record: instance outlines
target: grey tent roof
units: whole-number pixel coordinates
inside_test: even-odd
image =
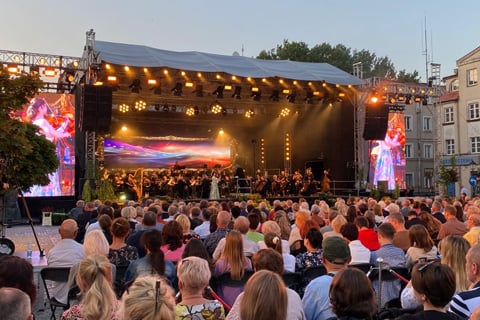
[[[169,51],[141,45],[126,44],[101,41],[95,41],[95,50],[100,54],[99,58],[103,61],[108,63],[140,67],[165,67],[188,71],[211,72],[222,72],[242,77],[263,78],[275,77],[289,79],[308,81],[324,81],[328,83],[344,85],[362,85],[362,80],[327,63],[317,63],[299,62],[284,60],[264,60],[239,56],[230,56],[192,51],[186,52]]]

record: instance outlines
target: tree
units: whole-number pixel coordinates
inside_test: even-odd
[[[58,160],[56,156],[55,145],[39,133],[39,128],[35,125],[19,121],[17,114],[24,104],[27,103],[29,98],[33,98],[39,91],[43,87],[43,83],[37,75],[33,75],[22,73],[16,76],[11,76],[4,67],[0,67],[0,159],[2,162],[1,172],[2,180],[8,183],[11,188],[18,188],[24,191],[28,191],[30,187],[36,184],[45,185],[49,183],[49,174],[54,172],[57,168],[59,164]]]
[[[418,83],[420,82],[420,78],[419,74],[417,70],[415,70],[411,73],[407,73],[404,69],[400,71],[399,71],[397,75],[397,79],[398,81],[408,83],[408,82],[413,83],[411,82]]]

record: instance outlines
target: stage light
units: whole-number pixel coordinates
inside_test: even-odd
[[[198,72],[197,75],[198,78],[201,78],[202,77],[202,73]]]
[[[225,85],[224,88],[225,91],[231,91],[232,89],[232,85]]]
[[[120,104],[119,109],[120,112],[124,113],[128,112],[130,108],[129,105],[125,104]]]
[[[186,112],[187,116],[191,116],[195,115],[195,109],[192,107],[188,107],[186,110]]]
[[[236,76],[234,74],[231,78],[232,80],[236,80]]]
[[[284,89],[283,88],[282,93],[286,95],[290,94],[290,90],[288,89]]]
[[[111,82],[115,82],[117,81],[117,77],[112,75],[110,75],[107,77],[107,81]]]
[[[250,118],[254,116],[255,114],[253,110],[252,109],[248,109],[245,113],[244,115],[246,118]]]
[[[57,73],[56,74],[56,70],[52,67],[45,67],[44,72],[43,70],[43,75],[47,77],[55,77]]]
[[[194,114],[197,115],[200,113],[199,107],[197,106],[195,106],[194,109]]]
[[[211,106],[211,111],[213,114],[217,114],[223,111],[221,110],[223,109],[222,106],[217,103],[218,104],[213,104],[215,105]]]
[[[404,102],[405,100],[405,95],[403,94],[398,94],[397,96],[397,100],[400,102]]]
[[[38,75],[39,73],[39,67],[37,66],[31,66],[29,69],[30,75]]]
[[[172,88],[171,92],[172,92],[174,96],[181,96],[182,94],[182,84],[179,82],[177,82],[174,88]]]
[[[293,91],[287,96],[287,101],[291,103],[295,103],[296,97],[296,93],[297,92]]]
[[[222,78],[221,77],[218,73],[216,76],[217,81],[218,80]]]
[[[140,92],[142,89],[140,83],[141,85],[140,79],[136,78],[138,79],[134,79],[132,83],[129,85],[129,89],[130,87],[132,93],[140,93]]]
[[[164,69],[163,73],[166,75],[170,74],[169,73],[167,69]]]
[[[168,112],[169,110],[169,106],[168,105],[164,105],[162,109],[164,113],[165,112]]]
[[[109,64],[105,64],[105,68],[106,70],[110,70],[111,69],[111,65]]]
[[[124,69],[127,73],[130,69],[129,68],[129,67],[130,66],[125,66]]]
[[[181,71],[181,75],[184,76],[186,75],[186,72],[185,71]]]
[[[19,71],[19,69],[17,65],[9,64],[7,67],[7,69],[8,73],[13,74],[17,74]]]
[[[69,71],[65,71],[65,81],[70,84],[71,83],[75,80],[75,72],[73,71],[67,70]]]
[[[415,95],[414,100],[417,104],[418,103],[422,101],[422,97],[418,95]]]
[[[75,60],[74,62],[73,60],[73,65],[74,67],[78,67],[79,65],[79,61]]]
[[[199,84],[198,83],[195,89],[192,93],[195,93],[197,97],[202,97],[204,96],[203,89],[203,85]]]
[[[39,61],[40,66],[41,65],[45,65],[46,61],[46,59],[44,58],[40,58]]]
[[[128,129],[129,128],[125,125],[124,124],[121,128],[121,131],[126,132]]]
[[[424,97],[422,101],[422,105],[425,106],[429,105],[428,104],[428,98],[426,97]]]
[[[312,104],[313,102],[313,91],[311,90],[306,90],[306,96],[304,100],[307,104]]]
[[[155,86],[150,89],[154,95],[161,95],[162,92],[160,83],[159,81],[158,85]]]
[[[185,85],[185,87],[189,88],[193,88],[193,82],[186,82]]]
[[[155,104],[154,107],[155,110],[158,111],[160,110],[160,105],[159,104]]]
[[[225,116],[228,114],[228,110],[227,109],[222,107],[222,115]]]
[[[143,68],[144,73],[148,73],[148,68]]]
[[[157,80],[155,79],[148,79],[147,83],[150,85],[156,85],[157,84]]]
[[[174,105],[173,104],[170,108],[170,109],[172,112],[176,112],[176,106]]]
[[[96,81],[94,84],[94,86],[102,86],[103,84],[103,82],[101,81]]]
[[[219,131],[219,135],[224,135],[224,133],[225,133],[223,129],[221,128]]]
[[[259,91],[259,89],[255,87],[253,88],[252,89],[251,97],[253,97],[253,100],[255,101],[259,101],[261,100],[261,96],[262,94],[260,89]],[[255,89],[257,90],[254,90]]]
[[[235,89],[233,95],[232,93],[232,98],[241,99],[241,95],[242,87],[240,86],[235,86]]]
[[[216,95],[217,98],[223,99],[223,96],[224,86],[218,86],[215,91],[214,90],[212,94]]]
[[[273,90],[271,95],[269,99],[273,101],[279,102],[277,101],[279,101],[279,97],[280,91],[276,89],[274,90]]]
[[[373,93],[373,95],[371,95],[368,102],[373,105],[377,104],[380,100],[377,94],[378,93]]]
[[[141,111],[145,110],[147,105],[145,101],[143,100],[137,100],[135,103],[135,108],[137,111]]]
[[[405,97],[405,104],[409,105],[413,103],[413,100],[411,94],[407,94]]]
[[[286,107],[287,108],[283,108],[280,113],[281,118],[282,117],[285,117],[289,115],[291,111],[290,109]]]
[[[394,94],[389,94],[388,97],[388,102],[391,104],[395,104],[396,102],[396,98]]]

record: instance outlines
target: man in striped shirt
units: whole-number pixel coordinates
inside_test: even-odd
[[[465,319],[469,318],[476,307],[480,305],[480,244],[477,244],[470,248],[466,256],[466,270],[468,279],[473,283],[472,289],[456,294],[453,298],[450,304],[450,311]]]

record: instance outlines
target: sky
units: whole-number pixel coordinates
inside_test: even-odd
[[[480,30],[480,0],[401,0],[343,0],[245,0],[241,1],[215,0],[139,0],[135,1],[117,0],[85,0],[79,1],[57,0],[18,0],[2,2],[2,17],[0,21],[0,50],[7,50],[69,56],[81,56],[87,31],[94,28],[97,40],[133,44],[139,44],[170,51],[196,51],[228,55],[237,52],[249,57],[256,57],[261,51],[273,49],[285,39],[298,42],[303,41],[310,47],[326,42],[332,45],[342,44],[353,50],[366,49],[380,57],[386,56],[394,63],[396,70],[417,71],[425,82],[426,61],[441,64],[441,77],[452,75],[458,59],[480,46],[478,34]]]

